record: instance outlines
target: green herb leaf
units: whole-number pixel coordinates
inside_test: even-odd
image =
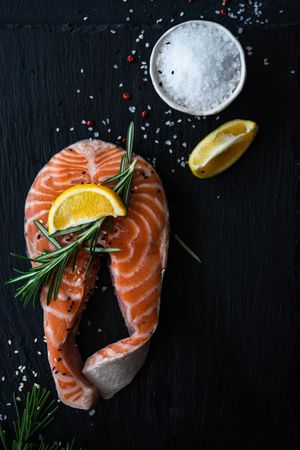
[[[128,164],[131,164],[132,157],[132,153],[134,136],[134,123],[135,122],[131,121],[128,128],[126,140],[126,151]]]
[[[119,248],[114,248],[110,247],[106,248],[102,247],[95,247],[94,249],[94,253],[111,253],[123,251]],[[83,250],[89,251],[90,250],[89,247],[83,247]]]
[[[194,251],[184,242],[182,240],[177,234],[175,234],[175,238],[179,243],[185,250],[188,253],[199,263],[201,263],[201,261],[200,259]]]
[[[50,235],[46,229],[47,228],[44,228],[42,224],[36,220],[34,220],[34,223],[36,226],[42,233],[57,249],[61,248],[61,245]]]

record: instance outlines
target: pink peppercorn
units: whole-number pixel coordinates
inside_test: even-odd
[[[127,57],[127,62],[130,63],[134,62],[134,56],[131,54],[130,53]]]
[[[127,100],[126,101],[130,99],[131,97],[129,93],[128,92],[124,92],[122,95],[123,100]]]

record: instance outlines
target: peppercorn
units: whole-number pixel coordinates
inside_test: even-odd
[[[133,55],[131,54],[130,53],[127,57],[127,62],[130,63],[134,62],[135,59]]]
[[[141,117],[143,120],[147,118],[149,114],[148,111],[142,111],[141,113]]]
[[[130,99],[131,97],[129,93],[128,92],[124,92],[122,95],[123,100],[127,100],[126,101]]]
[[[228,12],[226,8],[221,8],[220,10],[220,14],[224,16],[228,16],[227,15]]]
[[[89,127],[93,127],[94,125],[94,121],[92,120],[87,120],[86,125]]]

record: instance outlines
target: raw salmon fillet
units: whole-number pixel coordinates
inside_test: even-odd
[[[95,286],[101,259],[96,255],[87,276],[85,274],[88,257],[87,251],[79,251],[74,273],[69,266],[65,270],[57,301],[46,303],[47,286],[42,289],[41,302],[44,313],[44,327],[47,344],[49,361],[59,397],[63,403],[76,408],[87,409],[92,407],[100,394],[104,398],[109,398],[130,383],[143,364],[147,355],[150,339],[157,326],[158,320],[162,279],[166,265],[168,244],[168,207],[162,183],[152,166],[141,157],[135,156],[137,160],[132,184],[127,217],[113,219],[113,232],[109,231],[108,227],[100,232],[98,243],[105,247],[119,247],[122,252],[110,254],[110,269],[117,299],[130,336],[109,345],[90,356],[84,364],[77,349],[75,339],[82,313]],[[37,220],[47,227],[48,213],[53,202],[63,191],[72,186],[87,183],[99,184],[119,172],[121,158],[125,151],[114,145],[98,140],[83,140],[54,155],[37,176],[28,194],[25,206],[25,236],[29,256],[33,258],[45,251],[53,251],[54,247],[40,232],[32,221]],[[59,240],[65,246],[72,237],[65,236]]]

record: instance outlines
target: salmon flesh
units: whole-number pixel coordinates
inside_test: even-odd
[[[143,364],[147,355],[150,339],[157,326],[159,313],[161,286],[167,259],[169,232],[169,215],[165,193],[160,179],[153,167],[140,156],[133,156],[137,161],[132,182],[127,216],[113,219],[113,230],[104,227],[99,236],[98,243],[104,247],[119,247],[121,252],[109,254],[111,276],[119,306],[127,327],[129,336],[98,350],[83,363],[77,348],[75,339],[82,313],[91,294],[95,287],[100,264],[100,257],[95,255],[91,266],[87,274],[88,252],[81,250],[78,254],[75,271],[68,265],[64,272],[57,300],[52,299],[47,306],[47,285],[41,291],[41,302],[44,313],[44,328],[48,351],[48,358],[59,397],[65,404],[75,408],[90,409],[96,401],[99,395],[103,398],[108,399],[131,382]],[[31,258],[39,256],[42,252],[55,250],[53,245],[43,236],[35,225],[33,220],[38,220],[46,227],[50,208],[55,199],[64,191],[72,186],[87,183],[100,184],[118,173],[122,156],[125,152],[120,147],[97,140],[82,140],[54,155],[38,174],[28,194],[25,206],[25,234],[28,253]],[[59,238],[62,245],[66,245],[71,237],[67,236]]]

